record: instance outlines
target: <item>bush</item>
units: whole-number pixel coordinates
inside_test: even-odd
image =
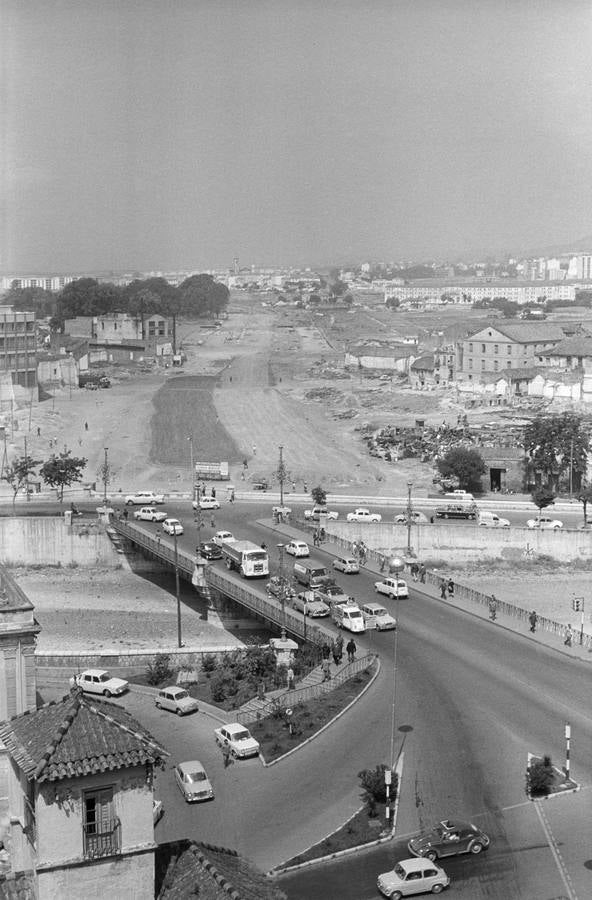
[[[171,665],[171,658],[169,654],[157,654],[152,662],[147,665],[147,680],[150,685],[156,686],[168,681],[172,680],[175,675],[175,671]]]
[[[550,756],[544,756],[542,760],[533,760],[527,770],[526,777],[526,792],[529,797],[539,797],[548,795],[554,780],[554,774]]]
[[[370,816],[375,816],[377,812],[377,805],[386,803],[386,788],[384,774],[387,767],[385,764],[378,764],[375,769],[366,769],[358,773],[363,788],[362,797],[368,808],[368,812]],[[390,801],[394,800],[397,794],[398,784],[398,776],[393,771],[390,789]]]
[[[208,675],[215,671],[218,665],[216,656],[210,653],[203,656],[202,661],[202,671],[207,675]]]
[[[227,699],[236,695],[238,690],[238,684],[236,679],[233,674],[224,669],[222,669],[215,674],[211,679],[210,684],[210,688],[212,699],[216,702],[220,703]]]

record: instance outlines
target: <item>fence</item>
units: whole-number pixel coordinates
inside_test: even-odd
[[[344,665],[330,680],[285,692],[267,701],[265,705],[253,710],[245,710],[237,714],[238,721],[242,724],[247,724],[269,716],[275,713],[327,694],[376,662],[378,658],[378,654],[369,654]]]

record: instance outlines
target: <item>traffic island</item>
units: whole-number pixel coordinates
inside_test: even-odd
[[[565,769],[560,769],[553,764],[549,756],[539,756],[529,753],[526,774],[526,792],[529,799],[533,801],[548,799],[570,793],[580,791],[580,785],[569,776]]]

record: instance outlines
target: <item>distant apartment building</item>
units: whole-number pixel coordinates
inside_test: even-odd
[[[37,332],[35,312],[17,311],[8,306],[0,306],[0,373],[10,373],[12,384],[28,388],[36,386],[37,350]]]
[[[575,300],[576,288],[574,284],[542,282],[538,280],[529,283],[515,280],[501,279],[496,281],[476,281],[434,282],[422,280],[410,285],[389,287],[385,289],[385,302],[392,297],[398,298],[401,303],[419,301],[429,305],[470,305],[474,303],[501,297],[521,305],[549,300],[559,300],[570,302]]]
[[[0,290],[4,292],[13,288],[17,289],[32,288],[40,288],[49,291],[56,292],[62,290],[65,286],[78,278],[83,277],[78,275],[37,275],[33,276],[27,275],[11,275],[0,277]]]
[[[494,373],[505,370],[536,366],[540,357],[557,345],[566,336],[560,326],[548,323],[524,323],[517,324],[500,324],[485,326],[457,343],[456,376],[457,381],[470,381],[481,376],[483,372]]]

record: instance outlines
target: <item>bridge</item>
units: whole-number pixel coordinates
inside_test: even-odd
[[[297,614],[292,610],[287,608],[264,592],[264,588],[249,584],[241,578],[206,563],[204,574],[207,588],[231,599],[242,606],[255,616],[302,640],[322,645],[327,635],[333,636],[317,626],[309,625],[304,615]],[[155,537],[137,525],[112,517],[109,524],[110,533],[116,532],[121,541],[121,550],[125,553],[126,546],[135,548],[155,559],[174,572],[195,584],[198,574],[195,555],[184,550],[171,545],[159,536]],[[197,592],[201,588],[196,586]]]

